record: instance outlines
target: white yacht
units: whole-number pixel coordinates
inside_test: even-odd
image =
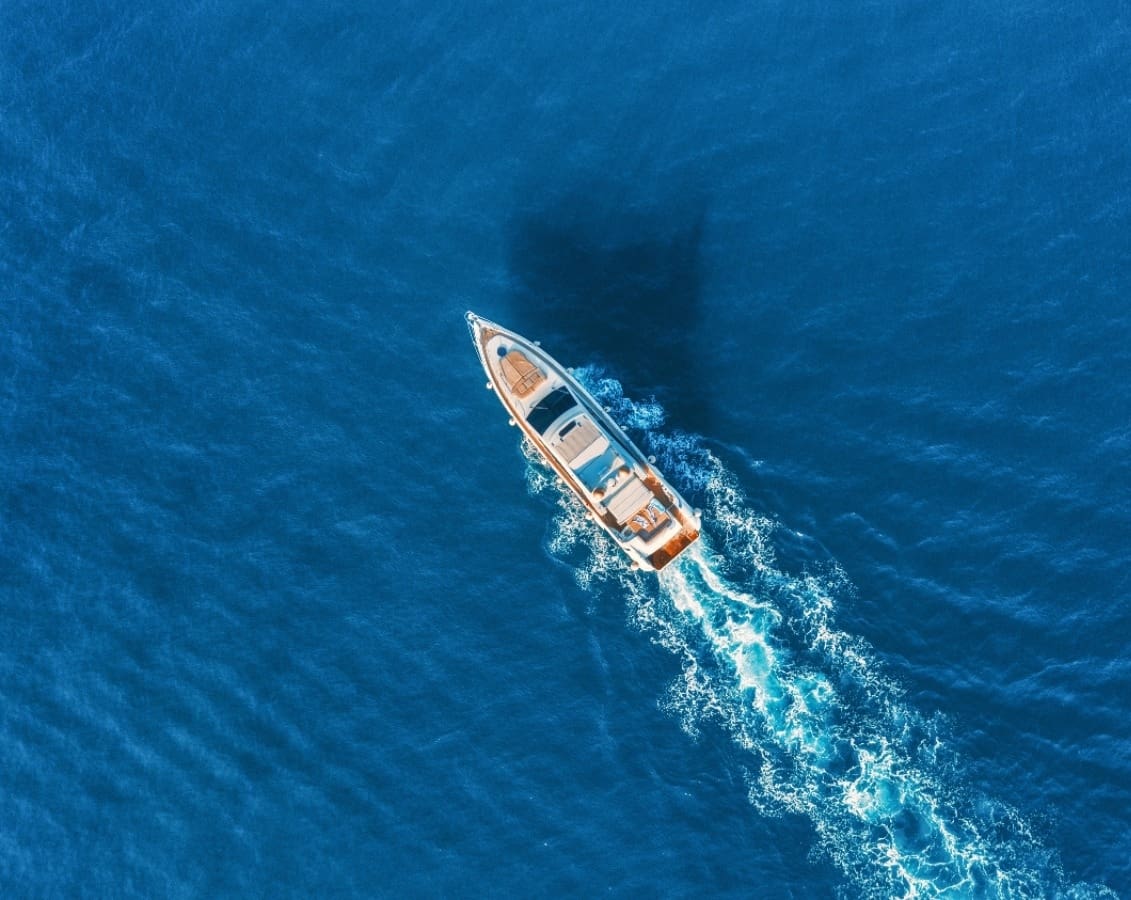
[[[495,392],[512,419],[568,487],[578,496],[592,517],[630,557],[634,566],[653,571],[662,569],[699,538],[700,518],[667,482],[599,404],[569,372],[533,342],[470,312],[465,316],[478,354],[489,379],[486,386]]]

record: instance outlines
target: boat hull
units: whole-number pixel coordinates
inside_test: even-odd
[[[537,343],[469,312],[466,319],[478,356],[489,379],[488,385],[537,452],[585,507],[591,518],[612,537],[636,567],[658,572],[699,539],[700,519],[571,372],[542,350]]]

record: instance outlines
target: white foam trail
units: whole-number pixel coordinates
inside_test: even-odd
[[[1025,822],[1003,802],[968,796],[939,724],[910,709],[865,642],[834,627],[835,598],[851,591],[846,578],[834,564],[825,572],[790,575],[776,568],[770,542],[774,523],[749,509],[735,478],[694,436],[659,434],[664,412],[656,403],[636,404],[625,398],[618,382],[590,369],[577,374],[618,421],[642,432],[648,450],[660,457],[659,467],[703,507],[704,538],[655,578],[631,572],[625,558],[527,446],[527,478],[532,493],[555,492],[558,508],[549,550],[572,565],[579,584],[586,590],[600,583],[615,583],[625,592],[633,620],[662,646],[680,657],[683,671],[662,702],[694,737],[709,723],[719,726],[752,757],[748,784],[750,801],[762,814],[798,813],[811,819],[819,846],[847,876],[856,895],[914,898],[979,897],[1115,896],[1104,887],[1067,884],[1053,853],[1034,838]]]

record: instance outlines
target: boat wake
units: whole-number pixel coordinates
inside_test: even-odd
[[[794,576],[777,567],[770,542],[776,524],[749,509],[735,478],[697,437],[662,433],[663,408],[626,399],[619,383],[594,369],[578,369],[576,375],[618,421],[643,437],[640,442],[686,495],[702,505],[704,538],[655,578],[631,572],[624,557],[542,463],[533,448],[527,448],[527,480],[531,491],[555,497],[558,507],[550,539],[550,552],[570,565],[583,589],[614,583],[627,598],[632,618],[655,642],[680,657],[682,673],[660,701],[695,738],[706,727],[719,727],[749,756],[746,777],[750,802],[763,815],[801,814],[813,824],[816,848],[830,857],[858,895],[885,897],[1114,897],[1106,888],[1067,883],[1054,853],[1035,836],[1021,816],[1006,803],[964,790],[961,764],[947,744],[945,722],[914,711],[865,641],[835,628],[835,598],[851,594],[851,586],[836,565]]]

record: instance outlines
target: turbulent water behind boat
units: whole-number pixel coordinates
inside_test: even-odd
[[[579,374],[602,403],[616,404],[620,418],[642,428],[649,446],[703,500],[707,513],[706,540],[660,576],[658,587],[626,571],[610,541],[585,523],[585,511],[528,447],[528,482],[536,492],[555,493],[559,509],[550,548],[561,557],[579,556],[574,576],[582,589],[615,588],[627,597],[633,620],[658,644],[678,656],[683,674],[670,685],[664,705],[692,738],[699,739],[705,726],[726,733],[750,758],[734,760],[744,771],[751,804],[763,815],[801,814],[812,822],[819,846],[851,882],[854,894],[881,897],[934,897],[1105,896],[1102,886],[1066,883],[1056,852],[1036,839],[1028,822],[1004,799],[973,793],[945,721],[914,711],[866,642],[835,627],[836,598],[854,593],[836,564],[792,576],[774,567],[773,522],[751,510],[735,477],[696,437],[658,432],[663,412],[654,404],[638,405],[625,398],[617,381],[584,369]]]
[[[889,895],[1131,895],[1131,400],[1130,39],[1120,4],[748,4],[623,8],[603,5],[14,2],[0,6],[0,893],[5,897],[625,896],[814,898]],[[532,337],[585,376],[705,519],[704,545],[661,577],[626,572],[624,561],[529,459],[484,384],[461,317],[469,307]]]

